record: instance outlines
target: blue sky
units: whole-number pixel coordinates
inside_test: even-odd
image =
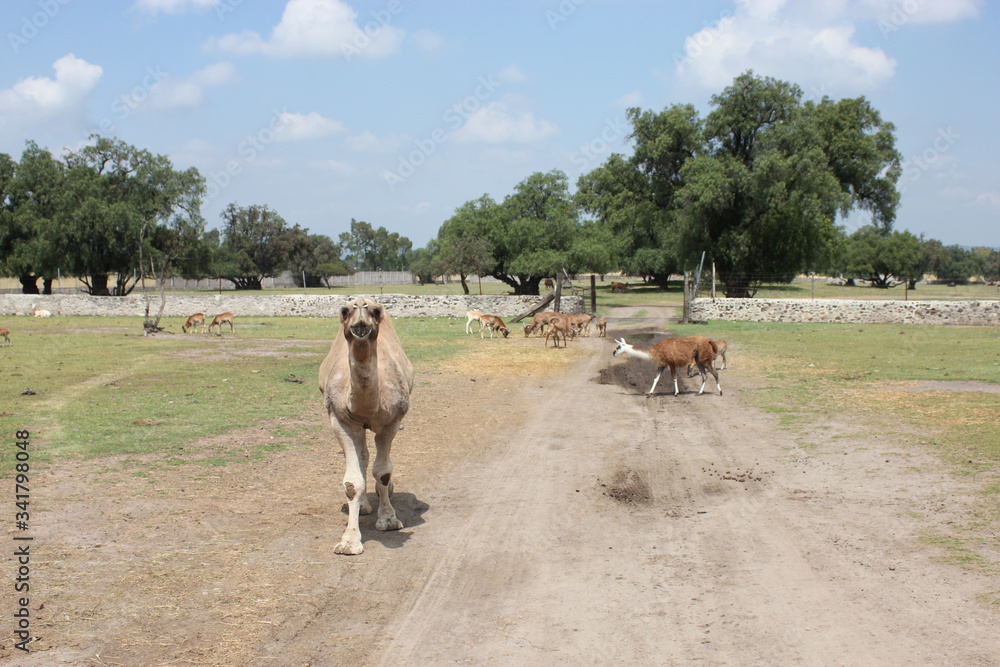
[[[210,183],[202,214],[213,228],[226,204],[268,204],[290,222],[335,238],[356,218],[404,235],[422,248],[460,204],[488,193],[499,201],[532,172],[561,169],[574,185],[578,176],[600,165],[613,152],[631,153],[624,110],[631,106],[658,110],[675,103],[691,103],[707,115],[710,98],[746,69],[797,83],[808,98],[866,96],[897,129],[897,145],[906,162],[896,227],[950,244],[1000,246],[1000,131],[1000,28],[995,5],[981,0],[713,0],[694,2],[626,0],[380,1],[338,0],[135,0],[101,3],[85,0],[7,0],[0,5],[0,150],[18,159],[29,138],[52,150],[79,149],[93,132],[108,135],[171,158],[177,168],[197,167]],[[868,220],[852,215],[849,230]]]

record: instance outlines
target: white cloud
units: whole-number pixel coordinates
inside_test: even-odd
[[[819,1],[787,3],[782,0],[740,0],[734,13],[721,15],[719,20],[688,37],[682,50],[674,55],[676,72],[683,79],[693,84],[717,90],[731,83],[732,79],[750,68],[760,74],[793,81],[817,91],[836,89],[854,92],[876,89],[890,80],[895,73],[896,61],[878,47],[863,46],[856,41],[853,19],[859,8],[849,2],[827,3]]]
[[[378,58],[388,56],[398,51],[405,35],[404,31],[392,25],[393,15],[387,11],[382,15],[375,15],[367,22],[359,23],[357,13],[343,0],[289,0],[279,23],[273,29],[269,38],[265,40],[257,33],[250,31],[226,35],[213,41],[210,45],[221,51],[244,55],[258,53],[279,57],[338,57],[350,60],[356,57]]]
[[[236,69],[230,62],[220,62],[208,66],[186,78],[178,79],[166,76],[151,88],[150,97],[153,106],[160,109],[187,108],[198,106],[205,102],[205,89],[234,82],[238,80]]]
[[[633,91],[615,100],[614,105],[617,108],[627,108],[641,106],[645,104],[644,96],[641,91]]]
[[[411,38],[422,51],[429,53],[439,53],[443,51],[445,46],[445,41],[440,34],[434,32],[423,30],[412,32]]]
[[[352,152],[371,154],[389,154],[398,152],[403,144],[408,139],[405,137],[391,134],[381,138],[366,130],[359,135],[348,137],[345,141],[345,147]]]
[[[492,144],[515,143],[530,143],[543,140],[558,133],[558,126],[548,121],[537,119],[531,111],[513,112],[505,104],[498,102],[490,102],[469,115],[464,125],[453,133],[452,138],[461,143],[483,143]]]
[[[981,9],[985,4],[983,0],[864,0],[863,3],[876,20],[888,21],[894,24],[912,23],[949,23],[978,17]]]
[[[356,171],[353,165],[345,162],[332,159],[326,160],[314,160],[310,162],[310,167],[320,170],[331,172],[339,176],[347,176],[351,175]]]
[[[502,83],[517,83],[526,81],[528,77],[515,65],[512,64],[500,71],[496,78]]]
[[[148,14],[155,15],[160,13],[174,15],[188,12],[189,11],[203,11],[213,7],[219,4],[220,0],[137,0],[131,9]]]
[[[315,111],[307,114],[283,112],[279,114],[275,134],[276,139],[280,141],[296,141],[319,138],[343,131],[345,127],[338,121],[325,118]]]
[[[9,89],[0,90],[0,127],[30,127],[61,122],[82,122],[86,115],[84,103],[97,86],[103,74],[103,70],[100,66],[89,63],[68,53],[54,62],[53,67],[55,74],[54,78],[40,77],[29,77],[17,82]]]
[[[979,194],[976,198],[975,203],[979,205],[986,206],[991,208],[1000,209],[1000,192],[989,191]]]

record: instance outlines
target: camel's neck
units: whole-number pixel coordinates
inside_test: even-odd
[[[366,345],[366,350],[352,349],[350,360],[350,383],[349,404],[351,412],[360,416],[372,416],[378,409],[380,396],[379,389],[378,364],[376,345]]]

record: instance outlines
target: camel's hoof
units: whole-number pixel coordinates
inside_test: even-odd
[[[396,530],[402,529],[404,527],[401,521],[393,515],[389,517],[379,518],[376,522],[375,526],[377,530],[383,531]]]
[[[344,540],[337,544],[334,550],[335,554],[350,555],[359,555],[363,553],[363,546],[360,541],[356,542],[347,540]]]

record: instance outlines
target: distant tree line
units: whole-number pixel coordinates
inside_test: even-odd
[[[94,136],[91,144],[60,159],[29,141],[19,161],[0,153],[0,274],[19,278],[25,293],[49,292],[57,275],[77,277],[90,294],[126,295],[142,277],[226,278],[239,289],[260,289],[263,279],[289,270],[309,284],[329,284],[329,278],[359,270],[410,270],[424,283],[443,275],[457,275],[468,294],[470,276],[494,276],[517,294],[537,294],[542,280],[563,272],[625,273],[661,285],[705,258],[715,265],[728,297],[752,296],[762,281],[783,282],[807,271],[864,280],[880,288],[915,282],[928,273],[943,281],[1000,280],[1000,252],[996,249],[951,247],[895,229],[901,158],[895,147],[894,129],[865,98],[805,100],[798,85],[745,72],[711,100],[712,111],[702,118],[692,105],[675,104],[659,112],[629,108],[631,155],[615,154],[577,180],[574,193],[563,171],[536,172],[520,182],[500,202],[486,193],[459,206],[424,248],[414,249],[408,238],[356,219],[336,241],[289,223],[267,205],[227,205],[217,229],[208,230],[200,212],[206,182],[196,169],[176,170],[168,159],[114,139]],[[849,234],[837,219],[853,211],[868,213],[872,221]]]
[[[200,211],[205,189],[205,180],[196,169],[176,170],[167,158],[111,138],[93,136],[91,144],[60,159],[30,140],[18,161],[0,153],[0,274],[18,278],[24,293],[51,293],[53,280],[61,276],[78,278],[86,292],[95,295],[120,296],[129,295],[143,277],[159,279],[177,276],[189,279],[220,277],[232,282],[237,289],[261,289],[262,280],[288,270],[310,282],[329,283],[329,278],[358,270],[407,269],[413,252],[409,239],[352,219],[351,231],[340,235],[338,242],[289,223],[267,205],[228,205],[222,213],[220,229],[207,230]]]
[[[535,294],[542,279],[560,272],[621,272],[665,286],[669,278],[697,265],[703,253],[717,268],[728,297],[753,296],[764,275],[769,281],[788,282],[798,274],[813,271],[867,280],[880,287],[915,281],[928,272],[948,281],[964,281],[973,276],[999,280],[997,250],[950,248],[893,229],[899,197],[896,187],[902,161],[895,147],[894,129],[865,98],[805,101],[799,86],[747,72],[710,100],[714,109],[703,119],[691,105],[674,104],[660,112],[628,109],[632,155],[613,154],[600,166],[578,178],[575,195],[570,193],[567,176],[558,170],[530,175],[499,203],[487,194],[458,207],[427,246],[414,254],[413,270],[424,281],[443,274],[458,275],[467,294],[469,275],[490,275],[510,285],[516,294]],[[836,220],[856,209],[871,214],[871,223],[850,234]]]

